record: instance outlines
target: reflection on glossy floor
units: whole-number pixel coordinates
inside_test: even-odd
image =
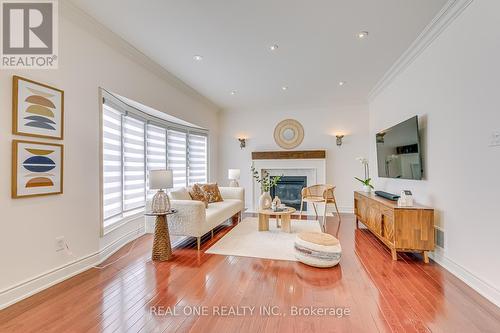
[[[400,255],[397,262],[392,261],[389,251],[367,231],[354,229],[353,215],[344,215],[339,235],[343,249],[343,255],[340,265],[332,269],[315,269],[298,263],[239,257],[230,257],[197,253],[194,241],[188,241],[175,248],[173,261],[156,264],[150,261],[152,236],[145,236],[140,239],[129,256],[103,270],[90,270],[0,312],[0,332],[7,332],[227,332],[486,332],[500,332],[500,310],[434,263],[425,265],[417,255]],[[349,309],[350,315],[340,318],[332,316],[290,316],[290,306],[344,307]],[[236,306],[242,311],[244,306],[255,307],[253,315],[241,316],[224,317],[203,315],[203,309],[192,306],[205,306],[209,313],[221,305]],[[287,316],[262,316],[257,313],[260,306],[275,306]],[[206,238],[202,249],[207,249],[232,227],[226,225],[218,230],[213,240]],[[336,218],[328,218],[327,231],[335,234],[337,227]],[[185,310],[199,311],[200,315],[183,315]],[[127,252],[125,247],[114,258]],[[158,315],[151,315],[151,307],[156,310]],[[175,307],[177,314],[167,313]]]

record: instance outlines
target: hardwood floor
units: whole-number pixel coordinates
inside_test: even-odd
[[[426,264],[416,255],[399,254],[399,260],[394,262],[388,249],[366,230],[355,230],[353,215],[343,215],[343,221],[338,234],[344,252],[340,265],[331,269],[317,269],[293,262],[205,254],[203,250],[207,249],[233,227],[228,225],[219,228],[213,240],[205,236],[201,252],[196,252],[196,241],[189,240],[174,248],[173,258],[170,262],[156,263],[150,261],[152,239],[150,235],[141,237],[135,244],[129,255],[104,269],[92,269],[16,304],[0,312],[0,332],[246,332],[500,332],[500,310],[435,263]],[[211,312],[223,305],[256,307],[252,315],[227,317],[219,316],[185,315],[182,310],[193,310],[193,306],[204,306]],[[326,316],[292,316],[290,306],[347,308],[350,313],[344,317]],[[276,306],[287,316],[262,316],[257,313],[260,306]],[[336,233],[337,223],[335,218],[327,218],[327,232]],[[133,244],[129,244],[107,261],[111,262],[126,253]],[[167,309],[174,306],[178,313],[174,315],[166,314]]]

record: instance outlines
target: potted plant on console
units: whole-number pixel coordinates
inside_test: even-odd
[[[261,176],[254,166],[252,166],[251,169],[253,178],[260,184],[262,193],[259,199],[259,209],[267,209],[271,207],[272,202],[272,198],[270,194],[270,190],[281,180],[281,176],[270,176],[268,172],[264,169]]]
[[[365,174],[363,179],[356,177],[354,178],[363,184],[363,191],[369,193],[373,189],[374,189],[373,185],[371,184],[371,180],[372,180],[369,175],[369,166],[367,158],[359,157],[355,159],[357,160],[363,165]]]

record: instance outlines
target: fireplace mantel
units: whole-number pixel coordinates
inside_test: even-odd
[[[286,159],[326,159],[326,150],[304,150],[302,151],[270,151],[252,152],[252,160]]]

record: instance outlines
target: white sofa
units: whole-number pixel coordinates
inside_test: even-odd
[[[186,188],[175,189],[169,193],[171,207],[179,212],[168,217],[169,232],[171,235],[196,237],[198,251],[200,248],[201,237],[205,234],[226,221],[236,215],[241,219],[241,213],[244,209],[244,188],[236,187],[219,187],[223,200],[222,202],[210,203],[206,209],[204,202],[192,200]]]

